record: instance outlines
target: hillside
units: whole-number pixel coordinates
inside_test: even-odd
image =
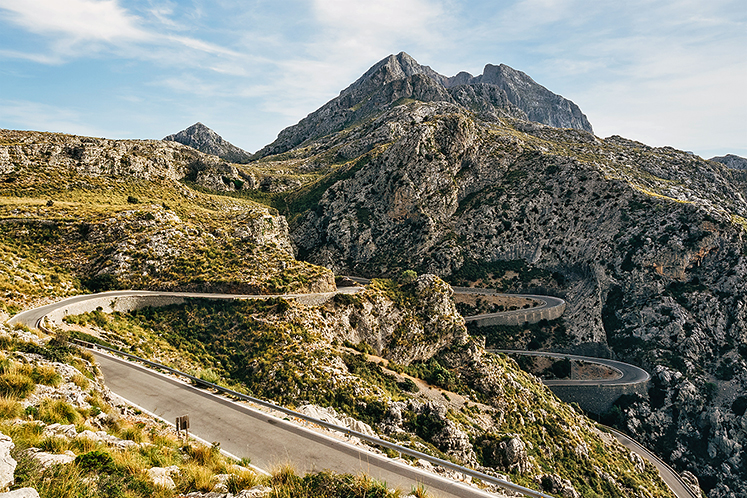
[[[15,312],[35,302],[83,292],[123,288],[204,290],[240,293],[268,293],[290,291],[321,291],[335,288],[330,271],[295,260],[285,219],[274,210],[245,199],[214,195],[215,185],[233,192],[245,176],[234,166],[176,143],[153,141],[118,141],[55,134],[1,130],[0,135],[0,243],[3,249],[0,264],[0,296],[6,309]]]
[[[679,470],[695,473],[711,498],[747,494],[743,428],[747,370],[747,316],[745,312],[747,267],[745,182],[740,172],[672,148],[654,148],[616,136],[601,139],[584,130],[555,128],[523,119],[514,106],[502,107],[503,113],[490,115],[447,99],[431,98],[428,92],[445,92],[425,66],[401,64],[402,72],[386,70],[394,59],[388,58],[321,109],[285,131],[259,155],[285,150],[279,155],[263,157],[262,162],[299,173],[315,167],[324,177],[272,203],[291,218],[291,235],[302,259],[346,273],[368,276],[397,275],[405,269],[434,273],[454,283],[492,285],[507,291],[541,290],[565,296],[570,305],[563,319],[564,337],[546,337],[540,346],[596,355],[611,355],[638,364],[655,374],[649,397],[624,399],[607,419],[644,441]],[[358,87],[377,88],[360,107],[352,107]],[[402,87],[412,97],[403,99],[383,98]],[[526,346],[526,341],[509,339],[507,346]]]
[[[204,300],[110,316],[97,312],[66,318],[72,328],[83,326],[101,340],[207,379],[318,416],[333,417],[344,425],[368,434],[376,433],[397,443],[496,475],[507,475],[511,481],[561,496],[620,497],[672,496],[653,467],[600,432],[594,423],[570,406],[560,402],[537,379],[521,371],[511,359],[486,353],[479,340],[469,339],[451,297],[451,288],[433,275],[422,275],[410,283],[376,280],[364,291],[355,295],[340,295],[318,307],[281,300],[218,303]]]

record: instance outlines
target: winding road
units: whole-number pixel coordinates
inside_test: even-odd
[[[602,379],[586,379],[582,380],[562,379],[543,380],[544,384],[549,386],[586,385],[627,385],[644,383],[650,380],[650,374],[639,367],[618,361],[607,359],[566,354],[537,351],[507,350],[494,349],[486,349],[486,351],[497,353],[512,354],[516,354],[526,356],[540,356],[581,361],[582,362],[597,364],[605,366],[617,371],[620,375],[614,378]]]
[[[328,469],[340,472],[358,473],[362,472],[405,490],[421,483],[441,497],[477,497],[494,496],[467,485],[401,463],[283,420],[197,388],[130,362],[98,352],[94,353],[101,366],[107,385],[114,393],[168,421],[189,412],[195,434],[208,441],[220,441],[223,448],[237,456],[249,456],[255,464],[266,467],[291,461],[301,471]],[[289,294],[280,296],[140,291],[114,291],[105,293],[77,296],[17,314],[8,321],[10,325],[18,323],[34,328],[49,314],[72,308],[79,312],[81,306],[92,305],[104,301],[135,297],[145,298],[134,307],[145,306],[149,299],[173,298],[242,299],[263,299],[274,297],[293,299],[330,299],[334,294]],[[641,382],[649,378],[648,373],[637,367],[612,360],[552,353],[502,350],[497,352],[552,356],[599,363],[621,372],[621,377],[614,379],[545,381],[549,386],[552,381],[579,384],[623,384]],[[693,498],[697,497],[673,470],[655,456],[623,434],[614,432],[619,441],[657,466],[663,478],[679,498]],[[542,302],[545,307],[565,305],[559,298],[526,295]],[[341,287],[339,293],[356,293],[359,287]],[[526,496],[545,497],[549,496],[526,488]],[[481,293],[472,288],[457,288],[459,293]],[[368,279],[352,279],[365,284]]]

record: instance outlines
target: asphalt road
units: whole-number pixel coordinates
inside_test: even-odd
[[[118,395],[166,420],[175,420],[177,416],[190,415],[190,432],[207,441],[220,441],[221,448],[238,457],[249,457],[254,465],[264,469],[271,469],[278,464],[291,463],[298,473],[326,470],[356,474],[363,473],[407,492],[421,482],[435,497],[448,497],[483,498],[496,496],[390,459],[248,407],[189,385],[122,359],[98,352],[93,352],[105,377],[106,385]]]
[[[662,478],[678,498],[701,498],[698,494],[694,493],[690,487],[686,485],[675,471],[647,449],[621,432],[611,429],[613,434],[621,444],[630,450],[641,456],[653,464],[658,470]]]
[[[7,323],[12,326],[17,323],[23,324],[29,327],[36,327],[39,320],[53,311],[71,304],[83,302],[102,297],[150,296],[168,296],[188,298],[222,299],[226,300],[239,299],[264,299],[275,297],[291,298],[330,294],[331,293],[308,294],[259,295],[227,294],[183,292],[149,291],[142,290],[122,290],[75,296],[60,301],[22,312],[12,317]],[[356,293],[360,287],[345,287],[339,289],[336,293]]]
[[[465,287],[452,287],[455,294],[477,294],[504,297],[522,298],[531,299],[540,303],[539,306],[529,308],[533,311],[558,307],[566,304],[564,300],[560,298],[551,296],[524,294],[513,294],[497,293],[490,289],[486,289]],[[527,309],[513,310],[465,317],[465,322],[500,316],[507,316],[526,313]]]
[[[621,376],[616,378],[604,379],[575,380],[567,379],[543,380],[544,384],[549,386],[554,385],[562,386],[577,385],[628,385],[642,383],[650,380],[650,375],[644,370],[636,366],[614,360],[599,358],[548,352],[488,349],[488,351],[509,354],[516,354],[528,356],[545,356],[557,358],[566,358],[573,360],[599,364],[609,367],[619,372]]]

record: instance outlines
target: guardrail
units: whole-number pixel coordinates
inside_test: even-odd
[[[197,385],[213,389],[234,398],[250,402],[323,427],[349,436],[358,438],[372,444],[390,449],[399,453],[427,461],[431,463],[498,486],[504,489],[519,493],[532,498],[555,498],[550,495],[524,487],[454,463],[375,437],[371,436],[314,418],[294,411],[267,401],[252,397],[215,384],[172,368],[122,351],[117,349],[77,339],[73,339],[69,341],[90,349],[99,349],[123,356],[153,367],[188,379]],[[48,333],[41,323],[37,323],[39,328]]]

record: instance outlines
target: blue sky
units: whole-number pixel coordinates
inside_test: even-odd
[[[486,63],[504,63],[529,74],[537,82],[579,104],[600,136],[619,135],[656,146],[668,145],[707,157],[732,153],[747,157],[747,6],[744,0],[529,0],[507,1],[413,0],[208,0],[0,0],[0,128],[43,130],[113,138],[161,138],[201,120],[231,142],[252,152],[271,142],[282,128],[293,124],[335,96],[381,58],[404,50],[420,62],[449,77],[463,70],[479,75]]]

